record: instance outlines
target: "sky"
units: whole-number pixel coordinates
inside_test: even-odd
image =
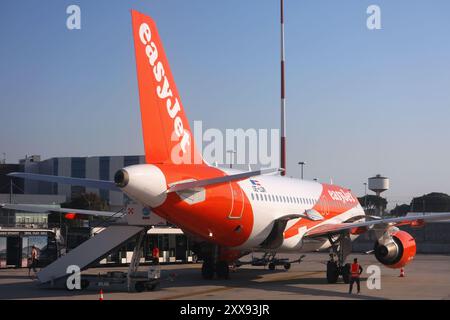
[[[218,1],[196,0],[145,0],[136,1],[112,0],[78,1],[48,0],[39,1],[1,0],[0,5],[0,158],[4,152],[8,163],[15,163],[26,155],[39,154],[43,157],[143,154],[143,148],[131,27],[130,9],[136,9],[151,16],[156,21],[189,121],[202,120],[204,129],[251,128],[279,129],[280,82],[279,75],[279,0]],[[407,202],[413,197],[436,191],[450,193],[450,150],[448,143],[450,136],[450,43],[448,39],[450,28],[450,2],[446,0],[370,0],[285,0],[286,85],[288,176],[300,176],[299,161],[306,161],[305,178],[343,185],[363,196],[366,179],[378,173],[391,178],[391,189],[385,193],[390,206]],[[66,8],[74,3],[81,8],[81,30],[68,30]],[[381,10],[381,30],[369,30],[366,25],[368,5],[377,4]]]

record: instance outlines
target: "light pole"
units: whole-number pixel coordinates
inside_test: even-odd
[[[236,151],[234,150],[229,150],[226,152],[230,154],[230,168],[232,168],[232,165],[234,161],[233,160],[234,156],[233,158],[233,154],[236,154]]]
[[[298,163],[301,167],[301,178],[303,181],[304,175],[304,166],[306,163],[302,161],[303,162],[298,162]]]
[[[364,209],[367,209],[367,183],[363,183],[364,185],[365,190],[364,188],[365,195],[364,200]]]

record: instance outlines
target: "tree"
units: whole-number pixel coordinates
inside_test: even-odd
[[[450,212],[450,196],[444,193],[433,192],[420,197],[416,197],[412,199],[410,207],[411,207],[411,212]]]
[[[61,207],[65,208],[69,208],[89,210],[103,211],[108,209],[108,206],[105,201],[100,198],[97,194],[93,193],[82,193],[72,198],[71,201],[61,204]]]
[[[382,212],[386,209],[387,205],[387,200],[384,198],[374,195],[365,195],[367,196],[359,197],[358,200],[361,205],[366,211],[375,213],[377,208],[381,207]]]
[[[87,210],[103,211],[108,210],[108,206],[105,201],[100,198],[97,194],[93,193],[82,193],[72,198],[70,201],[61,204],[61,208],[69,208]],[[48,219],[49,225],[59,225],[61,221],[69,226],[74,227],[80,226],[81,224],[80,220],[75,219],[75,220],[66,219],[64,214],[54,213],[48,215]],[[93,217],[89,217],[90,220]]]
[[[396,216],[406,216],[407,213],[410,212],[410,205],[406,204],[401,204],[403,205],[396,205],[395,208],[390,211],[391,215]]]

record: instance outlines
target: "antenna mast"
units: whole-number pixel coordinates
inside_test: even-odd
[[[286,129],[285,106],[285,59],[284,36],[284,1],[280,0],[280,11],[281,33],[281,128],[280,161],[280,168],[284,169],[281,173],[282,177],[286,175]]]

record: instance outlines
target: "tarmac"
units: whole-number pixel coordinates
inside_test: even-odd
[[[158,290],[139,293],[122,290],[112,290],[107,286],[102,287],[104,300],[149,300],[153,299],[168,300],[176,299],[189,300],[238,300],[243,299],[272,300],[330,300],[356,299],[371,300],[425,299],[450,300],[450,255],[431,255],[419,254],[405,269],[405,277],[399,277],[400,271],[387,268],[378,263],[373,255],[351,254],[349,260],[357,257],[364,270],[361,280],[361,293],[356,295],[356,287],[351,295],[348,292],[348,285],[341,281],[335,284],[328,284],[325,277],[327,254],[313,253],[307,255],[301,263],[292,264],[291,269],[286,271],[279,265],[274,272],[262,267],[245,265],[230,273],[230,280],[202,280],[200,273],[202,264],[181,264],[161,266],[161,282]],[[69,291],[65,289],[43,289],[38,286],[38,280],[28,277],[28,269],[0,269],[0,299],[23,299],[66,300],[70,299],[89,300],[99,300],[99,288],[88,288],[84,290]],[[127,267],[102,267],[88,269],[82,273],[95,274],[109,271],[126,271]],[[367,273],[367,269],[380,270],[380,277]],[[294,260],[299,256],[289,255],[279,255]],[[240,260],[250,260],[249,256]],[[367,286],[372,283],[372,290]],[[146,270],[145,266],[139,270]]]

